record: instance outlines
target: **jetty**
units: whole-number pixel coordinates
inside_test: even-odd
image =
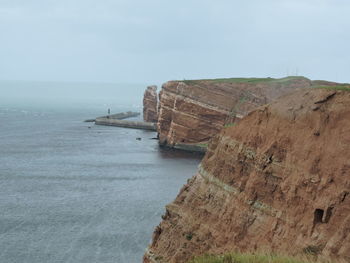
[[[98,117],[94,119],[90,119],[83,121],[86,122],[95,122],[95,125],[113,126],[127,128],[140,129],[152,131],[157,131],[157,128],[156,123],[148,122],[137,121],[125,120],[125,119],[139,116],[141,114],[138,112],[127,111],[129,112],[124,112],[115,114],[111,114],[104,116]]]
[[[98,119],[108,118],[109,119],[121,120],[134,117],[138,117],[140,114],[141,113],[137,112],[127,111],[129,112],[125,112],[114,114],[98,117],[94,119],[88,119],[83,122],[94,122]]]
[[[149,122],[133,121],[129,121],[125,120],[115,119],[104,117],[103,117],[96,118],[95,123],[97,125],[113,126],[120,127],[138,129],[140,129],[152,131],[157,131],[156,124],[154,123]]]

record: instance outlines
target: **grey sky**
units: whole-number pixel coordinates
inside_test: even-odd
[[[350,82],[350,17],[350,0],[342,0],[176,0],[40,0],[0,0],[0,79],[21,80],[95,81],[116,82],[160,83],[172,79],[183,79],[246,76],[264,76],[279,77],[298,74],[315,79],[326,79],[345,82]]]

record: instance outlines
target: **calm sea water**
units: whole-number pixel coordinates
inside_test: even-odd
[[[156,133],[137,130],[99,126],[81,120],[100,115],[101,111],[96,110],[53,108],[48,109],[19,107],[0,107],[0,262],[73,262],[116,262],[127,263],[140,262],[143,254],[150,240],[154,228],[160,221],[165,205],[174,199],[181,186],[195,173],[201,157],[183,153],[160,150],[154,137]],[[137,136],[143,139],[136,140]]]

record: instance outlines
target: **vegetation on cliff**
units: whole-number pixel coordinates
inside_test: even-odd
[[[183,80],[183,82],[189,85],[191,85],[204,81],[214,83],[249,83],[254,84],[270,82],[271,83],[286,83],[297,80],[308,80],[308,79],[302,76],[289,76],[287,77],[278,79],[269,77],[267,78],[225,78],[209,79],[189,80]]]
[[[222,255],[205,255],[198,257],[196,257],[187,263],[317,263],[315,262],[322,263],[331,263],[331,261],[325,260],[316,259],[313,255],[306,255],[299,257],[292,257],[288,256],[278,255],[263,253],[230,253]]]

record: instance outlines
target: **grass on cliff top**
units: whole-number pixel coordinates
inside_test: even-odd
[[[209,79],[189,80],[185,80],[181,81],[189,85],[199,83],[197,82],[206,81],[213,83],[252,83],[252,84],[269,82],[272,83],[287,83],[294,80],[301,79],[306,79],[305,77],[299,76],[291,76],[287,77],[278,79],[272,78],[227,78]]]
[[[208,148],[208,143],[199,143],[197,144],[196,145],[203,148]]]
[[[320,261],[314,260],[310,257],[297,258],[285,256],[268,254],[263,254],[265,253],[260,254],[240,253],[229,253],[231,254],[219,255],[205,255],[200,257],[196,257],[187,263],[317,263],[315,262],[332,263],[329,261]]]
[[[236,126],[237,123],[228,123],[224,125],[224,128],[227,128]]]
[[[331,90],[335,90],[350,91],[350,85],[348,84],[343,84],[345,85],[329,86],[316,86],[312,88],[326,89]]]

